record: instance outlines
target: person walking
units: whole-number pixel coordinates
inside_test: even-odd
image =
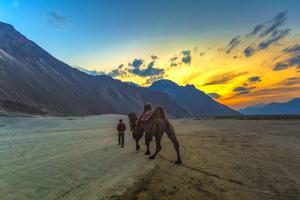
[[[118,141],[119,145],[123,146],[121,147],[124,148],[124,140],[126,128],[126,126],[123,122],[122,119],[119,119],[119,122],[117,126],[118,136]]]

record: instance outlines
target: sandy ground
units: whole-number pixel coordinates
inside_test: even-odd
[[[177,166],[172,163],[175,158],[174,150],[166,137],[164,137],[163,148],[161,153],[155,161],[155,168],[145,177],[141,177],[140,182],[136,184],[122,196],[115,199],[170,199],[174,200],[195,199],[226,199],[230,200],[235,199],[247,199],[251,200],[258,199],[300,199],[300,120],[261,120],[257,121],[253,120],[177,120],[172,122],[175,125],[182,152],[184,162],[182,166]]]
[[[150,161],[143,155],[145,148],[143,139],[141,142],[142,148],[140,152],[134,152],[134,144],[128,132],[125,149],[120,149],[116,143],[116,135],[114,128],[116,121],[120,116],[113,115],[79,118],[60,118],[0,117],[0,199],[127,199],[222,199],[300,199],[300,120],[173,120],[178,138],[180,142],[183,161],[183,165],[175,165],[175,152],[167,137],[163,137],[162,150],[156,160]],[[152,152],[156,149],[153,143]]]
[[[108,196],[120,195],[137,180],[139,176],[148,172],[154,167],[154,163],[149,162],[142,153],[134,152],[134,144],[129,134],[126,139],[125,149],[121,149],[117,144],[117,136],[114,128],[118,118],[123,118],[127,121],[126,116],[115,116],[103,116],[79,118],[21,117],[0,117],[0,200],[12,199],[16,200],[37,199],[103,199]]]

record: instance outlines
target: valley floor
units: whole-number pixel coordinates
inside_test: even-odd
[[[184,162],[182,166],[177,166],[172,163],[175,158],[175,153],[167,137],[164,138],[163,149],[160,155],[155,161],[155,167],[147,177],[141,177],[140,182],[136,184],[122,196],[116,199],[138,199],[142,200],[149,199],[195,200],[204,199],[250,200],[257,199],[300,199],[300,120],[224,120],[173,120],[181,146],[181,150]]]
[[[30,117],[0,117],[0,199],[147,199],[250,199],[300,199],[300,120],[235,120],[231,119],[213,120],[172,120],[180,143],[183,160],[183,165],[178,166],[172,163],[175,159],[175,152],[167,137],[163,136],[162,150],[156,160],[151,161],[143,154],[145,149],[144,141],[141,141],[142,149],[138,152],[134,152],[134,142],[127,132],[125,149],[121,149],[117,144],[114,127],[120,117],[127,121],[125,116],[108,115],[78,118]],[[154,143],[151,151],[155,150]]]
[[[122,118],[127,121],[126,116],[106,115],[108,116],[101,116],[78,118],[30,117],[0,117],[0,200],[19,199],[25,200],[30,199],[44,200],[51,199],[103,199],[107,196],[116,195],[120,195],[131,185],[136,181],[138,176],[146,173],[154,167],[154,163],[150,163],[142,154],[134,151],[134,144],[128,132],[126,139],[125,149],[121,149],[117,143],[117,135],[115,128],[118,119]]]

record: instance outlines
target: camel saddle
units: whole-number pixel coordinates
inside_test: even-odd
[[[146,122],[144,121],[148,121],[154,112],[153,110],[149,110],[145,112],[144,113],[141,117],[141,121]]]

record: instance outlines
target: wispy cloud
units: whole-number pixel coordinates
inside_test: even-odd
[[[207,95],[214,99],[217,99],[221,97],[218,93],[208,93]]]
[[[237,47],[237,46],[241,41],[241,37],[239,36],[234,37],[229,43],[228,43],[226,52],[229,53],[235,48]]]
[[[288,29],[278,30],[273,31],[272,35],[267,39],[263,41],[258,44],[258,48],[256,49],[260,50],[268,48],[268,47],[274,43],[275,43],[284,38],[290,33],[290,29],[286,28]]]
[[[233,38],[228,44],[226,48],[226,52],[227,54],[231,53],[236,48],[238,52],[243,53],[245,57],[250,57],[259,51],[266,49],[272,45],[277,43],[289,35],[291,30],[288,28],[281,28],[285,23],[287,19],[287,11],[283,11],[285,12],[281,12],[271,19],[265,22],[259,24],[255,26],[253,30],[249,33],[244,35],[240,35]],[[244,48],[243,51],[237,47]],[[237,58],[236,54],[234,57]]]
[[[104,75],[105,73],[103,71],[89,70],[86,69],[78,66],[76,66],[74,67],[81,71],[87,74],[95,76],[100,75]]]
[[[292,85],[296,85],[300,84],[300,77],[291,77],[289,78],[288,78],[281,82],[281,84],[289,86]]]
[[[249,93],[251,89],[252,89],[254,88],[249,88],[242,86],[241,86],[234,88],[233,92],[234,91],[236,94],[240,95],[244,94],[248,94]]]
[[[251,76],[253,77],[249,77],[242,85],[243,86],[239,86],[235,88],[234,88],[233,92],[237,95],[240,95],[249,94],[251,90],[256,89],[256,84],[262,81],[261,77],[257,76]]]
[[[106,75],[113,77],[114,77],[127,74],[126,70],[123,70],[124,66],[123,64],[120,64],[117,68],[111,71]]]
[[[296,45],[283,49],[282,52],[287,53],[300,53],[300,44],[296,44]]]
[[[238,77],[239,77],[248,73],[248,72],[235,73],[231,72],[229,73],[218,75],[213,76],[208,79],[208,81],[202,86],[215,85],[227,83],[233,80]]]
[[[178,65],[178,63],[176,61],[179,59],[177,58],[179,57],[175,56],[171,58],[170,61],[170,67],[174,67]]]
[[[275,65],[273,69],[274,71],[278,71],[286,69],[291,67],[295,67],[299,69],[300,69],[300,54],[298,55],[294,55],[284,61],[279,62],[276,64]]]
[[[52,10],[48,12],[45,17],[46,21],[52,25],[56,28],[60,29],[67,21],[67,17],[60,12],[56,10]]]

